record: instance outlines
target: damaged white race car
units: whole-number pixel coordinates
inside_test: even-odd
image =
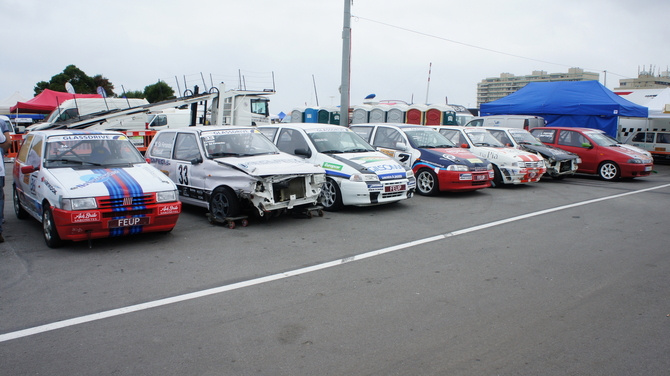
[[[216,220],[223,221],[239,215],[247,208],[261,217],[266,218],[286,210],[311,210],[320,200],[321,187],[325,181],[325,171],[320,167],[288,154],[280,152],[275,145],[253,127],[208,127],[183,128],[158,132],[147,149],[146,156],[152,166],[156,167],[172,179],[178,187],[180,199],[183,203],[209,208],[210,214]]]

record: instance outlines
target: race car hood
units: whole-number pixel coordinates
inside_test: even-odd
[[[652,163],[652,159],[643,153],[633,149],[623,146],[623,144],[617,144],[619,145],[608,147],[611,149],[630,158],[634,158],[641,159],[645,163]]]
[[[624,149],[626,149],[636,154],[640,154],[646,156],[646,158],[651,158],[651,154],[647,151],[638,147],[632,145],[620,143],[619,142],[618,146]]]
[[[266,154],[253,156],[233,157],[218,158],[214,159],[217,163],[233,167],[250,175],[255,176],[287,175],[300,174],[324,174],[323,169],[298,157],[283,153],[278,154]]]
[[[327,154],[339,163],[324,163],[323,167],[329,170],[341,172],[345,165],[353,168],[362,173],[373,173],[377,175],[380,180],[386,180],[406,178],[406,169],[396,161],[383,153],[377,152],[365,152],[361,153],[353,153]]]
[[[457,148],[432,148],[430,149],[420,149],[421,153],[421,160],[443,166],[447,166],[451,164],[461,164],[470,167],[485,167],[488,165],[488,161],[475,155],[467,149]]]
[[[497,163],[502,157],[511,161],[530,161],[539,161],[543,159],[535,154],[522,150],[514,148],[508,147],[503,148],[485,147],[475,147],[479,152],[480,156],[487,159],[492,162]]]
[[[49,169],[49,174],[44,177],[40,183],[44,184],[56,194],[60,190],[65,197],[87,197],[110,196],[122,197],[135,196],[143,193],[170,190],[175,189],[174,183],[147,164],[138,164],[132,167],[88,169],[56,168]]]
[[[558,148],[546,145],[542,145],[520,144],[519,146],[521,150],[527,151],[531,153],[537,153],[541,154],[544,158],[552,158],[557,161],[573,160],[579,158],[576,154],[568,152]]]

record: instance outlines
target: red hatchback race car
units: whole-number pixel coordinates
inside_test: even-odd
[[[653,161],[651,157],[622,146],[599,130],[588,128],[556,127],[541,127],[530,130],[531,134],[544,143],[576,154],[582,159],[578,167],[577,173],[597,174],[604,180],[612,181],[621,178],[632,178],[650,175],[653,169]]]

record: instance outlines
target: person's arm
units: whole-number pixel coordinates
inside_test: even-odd
[[[10,133],[7,131],[6,130],[3,134],[5,138],[4,142],[0,143],[0,147],[6,152],[8,151],[11,145],[12,140],[11,142]]]

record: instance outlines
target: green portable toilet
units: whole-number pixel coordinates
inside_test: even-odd
[[[317,123],[319,123],[328,124],[330,120],[330,113],[327,109],[323,108],[318,110],[317,119]]]

